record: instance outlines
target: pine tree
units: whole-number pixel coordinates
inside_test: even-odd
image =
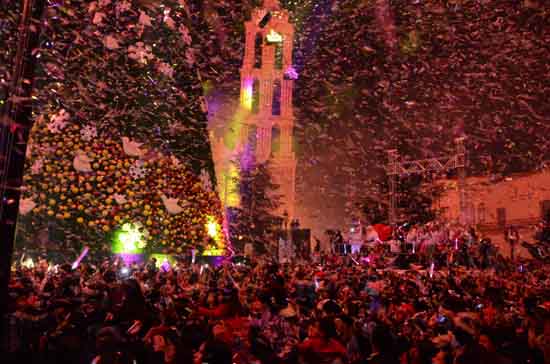
[[[239,188],[240,200],[240,206],[235,208],[231,208],[229,216],[231,240],[237,249],[242,249],[245,243],[252,243],[258,252],[265,252],[266,248],[265,243],[275,240],[275,234],[279,227],[281,218],[274,213],[281,205],[280,201],[281,197],[277,192],[279,186],[274,183],[270,174],[269,161],[257,164],[248,161],[245,163],[239,163],[239,176],[236,182]]]
[[[208,239],[206,225],[213,220],[221,222],[221,204],[213,188],[215,184],[213,165],[207,131],[206,109],[195,59],[196,41],[189,10],[182,1],[127,0],[123,1],[102,0],[94,1],[75,0],[48,7],[41,46],[34,54],[40,59],[35,94],[35,124],[31,136],[19,234],[21,241],[30,241],[38,230],[53,224],[63,240],[71,236],[80,243],[109,247],[113,232],[126,224],[132,224],[141,230],[149,246],[179,251],[186,246],[204,245]]]

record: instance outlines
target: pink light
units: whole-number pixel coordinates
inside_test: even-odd
[[[77,268],[82,260],[83,260],[88,253],[89,252],[89,248],[86,246],[81,253],[77,259],[73,262],[72,267],[73,270]]]
[[[248,110],[252,110],[253,98],[253,80],[249,78],[244,81],[244,86],[242,98],[242,105]]]

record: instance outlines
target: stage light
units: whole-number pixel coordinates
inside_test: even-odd
[[[136,225],[129,223],[125,223],[115,234],[113,251],[116,253],[140,253],[144,246],[144,235]]]
[[[21,263],[22,266],[28,269],[30,269],[34,268],[35,265],[32,259],[33,258],[29,258],[27,259]]]
[[[207,219],[206,228],[208,236],[217,241],[220,239],[220,226],[218,222],[216,221],[214,217],[208,215]]]
[[[253,81],[252,79],[248,79],[245,81],[243,93],[242,104],[246,110],[252,110],[253,100]]]

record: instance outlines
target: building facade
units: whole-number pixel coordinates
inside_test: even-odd
[[[469,197],[466,207],[472,222],[484,236],[489,237],[496,242],[501,244],[504,240],[504,232],[507,227],[514,226],[520,231],[521,239],[532,242],[534,233],[534,226],[544,218],[550,211],[550,170],[545,170],[538,173],[513,175],[499,181],[492,181],[487,177],[471,177],[466,180],[466,185]],[[442,196],[438,199],[436,208],[440,209],[444,218],[457,221],[460,213],[458,190],[455,181],[444,181],[445,191]]]
[[[251,19],[245,23],[245,52],[241,72],[240,102],[230,115],[225,115],[225,122],[231,124],[233,142],[229,143],[222,137],[216,137],[211,133],[213,156],[216,167],[220,197],[226,206],[236,206],[239,202],[236,185],[238,178],[238,170],[235,166],[235,159],[240,158],[241,168],[248,168],[242,158],[251,155],[256,163],[269,162],[273,182],[280,187],[276,193],[282,196],[281,201],[282,205],[277,213],[282,215],[285,211],[291,218],[295,217],[295,192],[296,158],[293,146],[294,113],[293,108],[293,85],[297,76],[292,65],[292,58],[294,35],[294,27],[289,21],[289,13],[281,8],[277,0],[265,0],[263,6],[254,10]]]

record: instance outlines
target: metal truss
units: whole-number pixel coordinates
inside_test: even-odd
[[[455,138],[455,145],[456,153],[452,155],[426,159],[409,161],[405,161],[401,160],[398,151],[394,149],[387,151],[388,155],[388,163],[386,167],[386,172],[389,178],[389,197],[390,201],[389,206],[389,216],[390,224],[395,224],[397,219],[396,213],[397,205],[397,197],[396,190],[398,178],[415,174],[426,174],[432,172],[439,173],[454,169],[458,170],[458,183],[460,210],[460,219],[462,223],[468,222],[467,213],[467,201],[468,197],[466,191],[465,177],[466,175],[465,171],[467,163],[465,145],[464,146],[465,137]]]

